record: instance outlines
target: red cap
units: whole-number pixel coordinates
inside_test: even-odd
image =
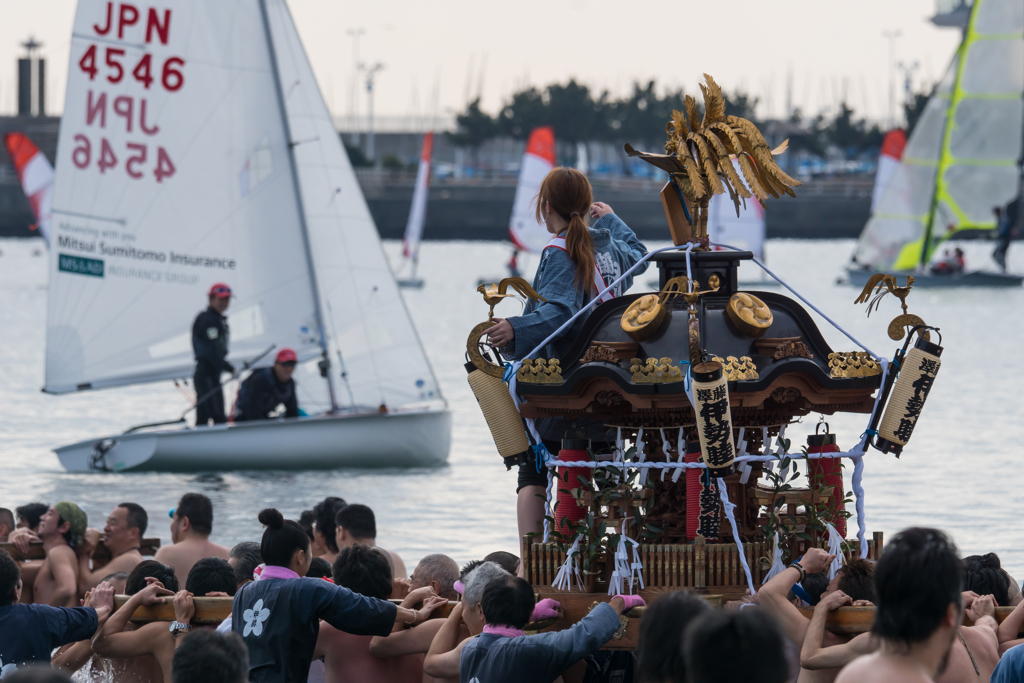
[[[283,348],[277,353],[275,362],[280,363],[293,362],[297,362],[297,354],[290,348]]]
[[[215,283],[211,288],[209,292],[210,297],[224,298],[232,296],[232,291],[228,285],[224,283]]]

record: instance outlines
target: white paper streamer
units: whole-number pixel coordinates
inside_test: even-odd
[[[685,457],[686,445],[684,442],[684,430],[680,426],[677,441],[677,463],[683,463]],[[673,471],[672,478],[672,482],[674,483],[678,482],[680,476],[683,471],[682,467]]]
[[[579,545],[582,538],[582,534],[578,534],[567,552],[567,556],[565,561],[560,567],[552,584],[553,588],[564,590],[571,590],[572,584],[572,579],[575,578],[580,590],[583,591],[583,583],[579,568]]]
[[[638,458],[638,462],[645,462],[646,456],[646,445],[643,439],[643,434],[644,428],[641,426],[638,431],[637,436],[635,441],[636,451]],[[646,485],[648,470],[643,469],[640,471],[639,484],[642,486]]]
[[[843,558],[842,545],[843,540],[839,533],[831,523],[825,523],[829,535],[828,546],[828,553],[836,556],[830,565],[828,576],[829,581],[835,578],[842,565]]]
[[[749,592],[753,595],[755,592],[753,584],[751,572],[746,558],[743,545],[738,530],[737,524],[734,513],[735,505],[729,501],[725,482],[723,478],[717,478],[721,501],[727,518],[730,523],[736,545],[738,549],[739,559],[743,568],[746,578]]]
[[[739,466],[739,471],[741,474],[740,483],[747,484],[752,472],[752,466],[747,462],[741,462]],[[738,451],[737,455],[747,455],[747,447],[748,443],[745,439],[745,428],[740,428],[737,445]]]
[[[766,583],[786,569],[782,561],[782,550],[779,541],[779,536],[778,531],[775,531],[772,555],[772,564],[765,576],[762,585]]]

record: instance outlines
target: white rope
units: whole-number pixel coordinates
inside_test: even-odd
[[[662,440],[662,452],[667,462],[670,458],[670,447],[665,432],[664,428],[659,428],[659,432]],[[668,473],[667,469],[662,472],[661,482],[664,482]]]
[[[725,480],[719,477],[717,479],[721,501],[724,509],[725,514],[731,526],[734,540],[738,550],[739,559],[744,571],[746,578],[749,592],[753,595],[755,592],[750,569],[746,558],[742,541],[740,537],[734,512],[736,505],[730,502],[727,492]]]

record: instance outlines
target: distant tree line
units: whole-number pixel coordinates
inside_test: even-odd
[[[475,153],[489,139],[505,136],[525,140],[535,127],[549,125],[554,128],[556,139],[572,143],[583,141],[629,142],[639,149],[655,151],[661,148],[665,137],[665,127],[674,110],[683,110],[685,92],[681,89],[658,94],[655,81],[634,82],[631,93],[617,100],[606,91],[598,93],[571,78],[566,84],[552,84],[542,89],[531,87],[513,93],[494,117],[481,109],[479,97],[456,116],[456,130],[446,134],[452,143]],[[788,122],[802,131],[790,136],[792,149],[823,156],[830,147],[838,148],[848,158],[879,151],[884,131],[877,125],[857,116],[854,109],[844,102],[831,118],[821,114],[812,118],[805,117],[799,110],[793,112]],[[755,113],[759,99],[739,90],[725,94],[727,113],[749,119],[762,126]],[[911,129],[924,108],[930,93],[919,93],[905,105],[905,113]],[[702,99],[698,91],[694,96],[701,105]]]

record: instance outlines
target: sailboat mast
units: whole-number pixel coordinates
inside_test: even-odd
[[[950,156],[950,141],[954,127],[956,110],[962,95],[961,85],[969,36],[975,20],[977,6],[973,6],[967,25],[964,32],[964,37],[957,51],[957,63],[953,86],[950,92],[947,107],[942,140],[928,217],[923,238],[919,266],[922,271],[926,268],[933,239],[935,218],[937,211],[940,193],[944,191],[943,173]]]
[[[259,0],[279,106],[286,137],[294,193],[298,208],[300,229],[302,235],[314,305],[315,320],[322,354],[322,370],[327,383],[332,413],[337,412],[338,407],[330,367],[329,352],[323,319],[321,300],[301,190],[294,151],[294,144],[284,98],[284,94],[265,0]]]

